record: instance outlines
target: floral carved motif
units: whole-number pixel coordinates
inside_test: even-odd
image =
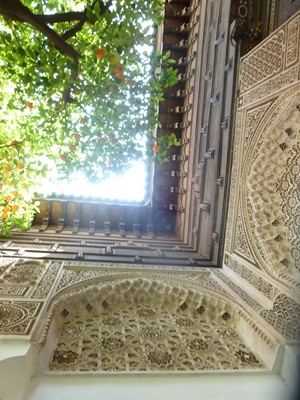
[[[41,262],[35,261],[26,261],[22,262],[18,260],[16,263],[12,264],[7,268],[5,270],[0,277],[1,284],[16,284],[30,286],[34,285],[44,270],[45,268],[45,264]]]
[[[26,335],[30,334],[32,328],[39,314],[41,307],[41,303],[31,302],[22,302],[16,301],[12,302],[8,301],[0,301],[0,318],[1,322],[0,327],[0,334],[5,335]]]

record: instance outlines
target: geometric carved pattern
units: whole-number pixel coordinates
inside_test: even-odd
[[[242,342],[235,330],[214,322],[208,322],[202,319],[200,314],[193,318],[185,315],[185,310],[180,309],[175,313],[171,313],[165,310],[153,308],[146,305],[138,305],[133,308],[101,313],[92,310],[64,322],[58,338],[58,342],[51,361],[50,371],[63,372],[142,371],[164,371],[229,370],[262,368],[262,365],[255,356]]]
[[[279,90],[299,80],[299,38],[300,14],[298,13],[289,21],[282,26],[279,31],[268,37],[268,39],[260,45],[255,48],[251,53],[242,59],[240,97],[239,101],[241,105],[249,104],[271,93]]]
[[[269,78],[276,74],[282,69],[284,49],[284,31],[280,30],[277,34],[272,36],[268,41],[262,44],[252,51],[242,62],[242,66],[240,79],[241,85],[241,90],[245,91],[262,82],[264,79]]]
[[[288,340],[300,341],[300,305],[293,300],[289,298],[284,294],[279,294],[275,300],[273,310],[265,310],[261,312],[261,316],[269,323]]]
[[[286,62],[286,66],[288,66],[292,64],[297,61],[299,54],[299,29],[300,21],[299,17],[293,20],[288,24],[287,33],[287,41]]]
[[[29,289],[29,287],[7,287],[0,286],[0,295],[3,296],[7,297],[8,296],[14,296],[12,297],[19,296],[25,296]]]

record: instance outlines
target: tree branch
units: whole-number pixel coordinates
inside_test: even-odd
[[[39,17],[32,13],[27,7],[22,4],[20,0],[0,0],[0,14],[4,16],[5,18],[21,22],[29,23],[48,38],[54,45],[58,49],[63,53],[69,56],[73,59],[74,63],[78,63],[79,57],[80,59],[80,54],[60,36],[47,25],[46,23],[39,19]]]
[[[81,20],[86,14],[85,10],[81,12],[68,12],[64,13],[48,14],[36,14],[36,17],[41,21],[45,23],[54,24],[52,23],[68,22],[72,21]]]
[[[79,32],[82,28],[84,24],[88,19],[86,15],[75,25],[75,26],[67,31],[61,36],[62,38],[62,39],[66,40],[71,37],[75,36],[77,32]]]

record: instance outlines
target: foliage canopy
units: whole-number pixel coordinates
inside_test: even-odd
[[[0,153],[1,187],[0,206],[1,220],[0,233],[6,235],[14,225],[24,230],[28,227],[37,206],[32,200],[39,184],[54,167],[63,178],[80,169],[90,181],[97,181],[110,171],[120,171],[126,169],[131,160],[150,159],[154,130],[158,122],[158,103],[163,97],[163,87],[175,84],[177,80],[177,71],[173,69],[169,55],[149,53],[145,44],[154,48],[156,40],[151,28],[160,24],[163,19],[164,3],[160,0],[113,0],[86,2],[78,0],[0,0],[0,103],[1,107],[0,122]],[[175,137],[174,144],[178,144]]]

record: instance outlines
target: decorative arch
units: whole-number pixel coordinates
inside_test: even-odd
[[[75,288],[60,294],[50,306],[44,329],[39,341],[40,357],[44,372],[61,373],[148,372],[211,371],[261,369],[263,365],[259,358],[245,345],[236,328],[240,319],[240,312],[238,307],[215,296],[176,284],[146,277],[119,278]]]
[[[281,273],[290,276],[299,274],[300,268],[300,255],[299,251],[300,241],[298,233],[299,229],[300,201],[297,186],[299,182],[299,165],[297,158],[299,154],[300,106],[300,93],[298,85],[298,90],[293,90],[278,98],[266,112],[254,136],[245,159],[242,175],[242,188],[241,193],[247,233],[252,248],[260,265],[264,265],[270,272]]]

